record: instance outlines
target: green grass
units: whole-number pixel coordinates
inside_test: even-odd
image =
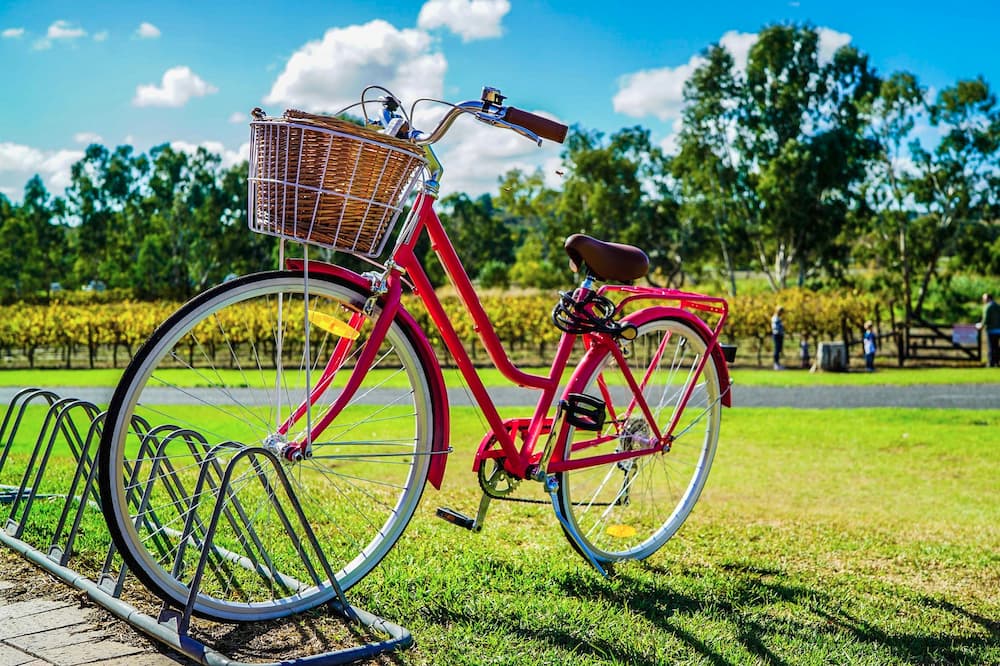
[[[377,571],[347,594],[352,602],[411,629],[417,645],[397,658],[403,664],[1000,664],[1000,504],[997,500],[997,471],[1000,467],[1000,412],[914,409],[805,410],[736,408],[725,411],[719,451],[703,497],[682,531],[646,562],[619,565],[611,578],[600,578],[567,544],[549,506],[495,502],[482,532],[475,535],[433,517],[435,507],[446,505],[474,514],[480,491],[469,466],[484,428],[471,408],[453,409],[452,453],[443,491],[428,488],[409,530]],[[536,484],[524,483],[524,496],[540,497]]]
[[[807,370],[791,369],[777,372],[769,369],[737,366],[732,371],[733,380],[740,386],[807,386],[834,385],[898,385],[1000,383],[1000,370],[974,367],[956,368],[881,368],[875,373],[855,371],[845,373],[823,372],[811,373]],[[91,370],[87,369],[62,370],[54,369],[8,369],[0,371],[0,387],[95,387],[114,386],[121,377],[122,370],[102,369]],[[241,373],[236,370],[222,370],[221,375],[229,381],[239,384],[273,385],[274,373]],[[511,383],[494,368],[482,368],[480,372],[486,386],[505,386]],[[204,378],[191,378],[189,372],[177,371],[173,377],[181,386],[191,386],[197,381],[205,382]],[[445,369],[446,384],[453,387],[462,386],[460,374],[456,369]],[[386,385],[397,388],[403,385],[401,379]],[[536,369],[532,371],[543,375],[548,369]]]
[[[756,663],[872,664],[1000,662],[1000,505],[996,501],[996,470],[1000,464],[1000,412],[913,410],[842,410],[740,409],[726,413],[718,458],[701,501],[683,531],[647,562],[621,565],[611,579],[600,578],[570,549],[546,506],[497,504],[482,534],[471,534],[432,518],[433,507],[447,503],[472,513],[477,497],[466,448],[456,452],[443,493],[429,490],[417,518],[388,562],[353,595],[362,606],[387,615],[411,628],[419,646],[404,656],[403,663],[751,664]],[[456,437],[473,437],[463,427],[456,426]]]

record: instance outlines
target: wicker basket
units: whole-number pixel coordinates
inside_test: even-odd
[[[255,110],[256,120],[251,122],[249,173],[249,226],[253,231],[367,256],[380,254],[419,174],[426,161],[420,148],[408,142],[384,135],[340,119],[290,110],[281,118],[264,118]]]

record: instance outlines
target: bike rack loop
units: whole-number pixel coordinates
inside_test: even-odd
[[[115,547],[107,533],[108,551],[100,574],[96,581],[68,566],[86,509],[99,510],[100,500],[96,484],[96,449],[105,415],[91,402],[61,397],[47,389],[25,388],[13,397],[0,424],[0,480],[3,474],[30,405],[48,407],[18,486],[0,485],[0,505],[11,505],[5,523],[0,530],[0,543],[64,582],[86,593],[91,600],[152,639],[206,666],[321,666],[350,663],[370,659],[383,653],[410,648],[414,641],[409,630],[348,603],[319,547],[315,534],[302,513],[280,461],[268,450],[256,447],[242,449],[222,468],[215,455],[225,444],[205,452],[198,484],[205,484],[210,466],[221,479],[209,529],[202,528],[202,552],[186,608],[180,613],[165,606],[157,620],[122,599],[126,569],[122,564],[117,575],[112,575]],[[246,457],[258,471],[263,463],[272,465],[308,541],[335,590],[336,598],[325,605],[346,619],[387,635],[388,639],[277,662],[238,662],[187,634],[192,611],[209,551],[223,551],[212,543],[219,520],[238,520],[241,509],[226,507],[230,480],[235,463]],[[23,539],[32,529],[31,514],[36,498],[64,501],[47,553]],[[77,464],[66,494],[39,494],[51,454],[59,442],[68,448]],[[198,435],[179,427],[150,430],[147,424],[137,419],[132,425],[148,439],[182,437],[191,442]],[[228,560],[245,567],[236,553]],[[194,529],[190,519],[184,530]]]

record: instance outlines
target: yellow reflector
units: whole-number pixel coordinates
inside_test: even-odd
[[[620,538],[628,538],[636,535],[636,529],[627,525],[610,525],[606,530],[607,534],[613,537]]]
[[[359,331],[353,328],[345,322],[331,315],[310,309],[309,316],[309,321],[314,325],[334,335],[349,339],[356,339],[359,335]]]

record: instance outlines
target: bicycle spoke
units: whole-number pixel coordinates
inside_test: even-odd
[[[601,561],[646,558],[660,547],[680,528],[700,493],[711,464],[717,440],[721,398],[715,366],[710,362],[700,367],[707,350],[705,341],[684,322],[664,316],[639,326],[635,340],[630,341],[627,363],[642,371],[642,399],[628,390],[610,390],[630,384],[623,377],[633,370],[621,367],[622,359],[615,360],[613,350],[595,346],[577,373],[582,384],[570,390],[581,393],[596,392],[605,400],[608,417],[603,433],[569,432],[571,440],[565,449],[567,460],[589,460],[587,464],[561,474],[557,503],[586,548]],[[644,401],[646,409],[634,409]],[[657,433],[670,437],[659,441]]]
[[[202,553],[207,555],[196,607],[204,615],[226,621],[274,618],[321,604],[337,592],[324,573],[326,561],[344,589],[360,581],[388,552],[415,511],[429,466],[434,410],[426,371],[401,323],[391,322],[385,341],[368,341],[370,326],[362,327],[349,349],[328,332],[313,326],[309,354],[304,351],[302,273],[276,272],[240,278],[196,298],[175,314],[133,361],[111,405],[100,454],[102,499],[106,504],[112,532],[130,568],[154,592],[183,606]],[[378,345],[372,368],[336,417],[312,445],[312,456],[296,462],[285,459],[283,445],[304,440],[306,422],[320,423],[343,390],[341,381],[327,383],[334,371],[349,373],[367,344]],[[311,276],[309,306],[318,312],[356,312],[368,296],[334,279]],[[290,418],[320,381],[323,394],[290,432],[278,434],[277,427]],[[304,534],[297,514],[300,509],[323,550],[318,553]],[[127,426],[138,417],[155,436]],[[215,508],[221,511],[214,533],[208,533]],[[273,361],[276,380],[269,382],[266,364]],[[378,309],[363,321],[379,318]]]

